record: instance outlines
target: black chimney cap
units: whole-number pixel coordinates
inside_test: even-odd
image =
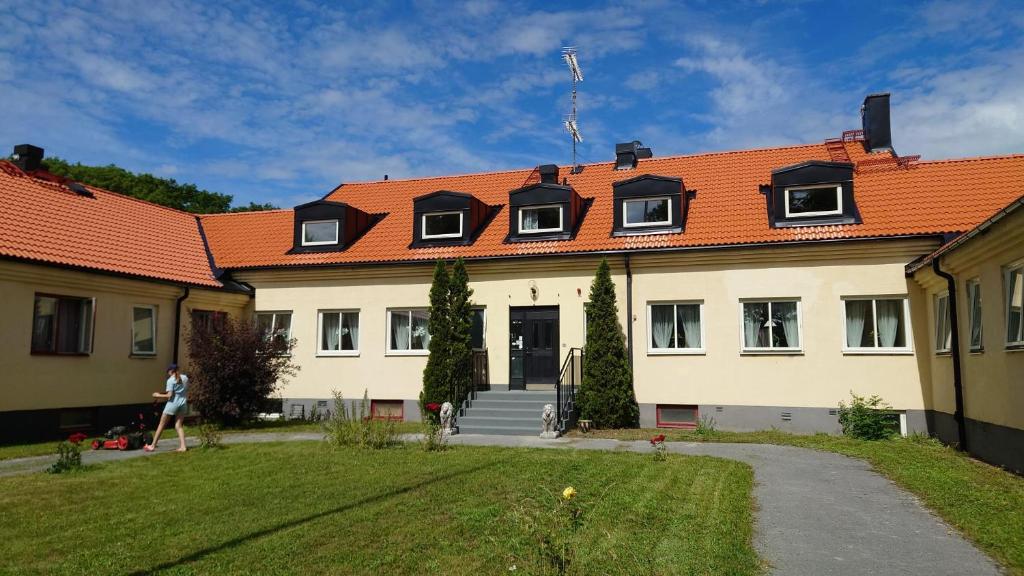
[[[12,161],[23,171],[28,172],[38,170],[41,166],[42,160],[44,156],[44,149],[30,144],[14,145]]]
[[[634,141],[625,143],[619,143],[615,146],[616,156],[615,170],[623,170],[632,169],[636,167],[638,159],[644,159],[651,158],[653,154],[651,149],[643,146],[639,139]]]
[[[874,152],[893,151],[890,120],[890,93],[877,93],[867,95],[861,108],[862,120],[862,126],[864,134],[864,147],[867,152]]]
[[[541,178],[541,183],[558,183],[559,170],[559,166],[554,164],[547,164],[538,166],[538,170]]]

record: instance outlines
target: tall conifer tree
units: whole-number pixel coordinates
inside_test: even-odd
[[[438,260],[435,267],[430,293],[430,301],[428,329],[430,336],[428,360],[423,374],[423,389],[420,396],[421,407],[426,414],[425,405],[432,403],[440,404],[449,400],[451,359],[449,340],[451,327],[449,275],[444,261]]]
[[[450,325],[450,339],[449,344],[451,385],[453,393],[452,401],[455,405],[462,400],[472,384],[472,299],[473,290],[468,286],[469,278],[463,259],[458,257],[453,266],[449,287]]]

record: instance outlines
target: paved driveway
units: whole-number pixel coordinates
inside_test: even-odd
[[[992,561],[942,521],[925,509],[916,498],[872,470],[866,462],[836,454],[776,445],[672,442],[665,444],[672,453],[714,456],[742,461],[752,466],[755,473],[755,546],[762,558],[770,564],[772,574],[801,576],[868,575],[988,576],[1001,574]],[[651,452],[648,441],[629,442],[601,439],[567,438],[549,441],[531,437],[464,435],[452,437],[452,444],[491,446],[619,450]],[[261,433],[224,436],[224,443],[240,443],[321,439],[320,433]],[[0,461],[0,476],[40,471],[54,459],[50,456]],[[143,451],[126,452],[83,452],[83,462],[89,463],[147,456]],[[169,452],[177,442],[164,442],[157,453]]]

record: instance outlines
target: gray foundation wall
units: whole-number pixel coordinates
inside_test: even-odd
[[[334,410],[334,399],[292,398],[284,398],[282,402],[285,418],[298,418],[301,412],[303,418],[309,419],[314,407],[320,417],[324,417]],[[403,400],[403,422],[420,422],[421,418],[418,400]],[[354,410],[358,411],[358,404],[362,399],[347,399],[343,400],[350,411]],[[365,409],[369,414],[370,406],[368,401]]]
[[[993,465],[1000,466],[1019,474],[1024,474],[1024,430],[999,425],[967,418],[965,422],[967,430],[967,449],[970,454]],[[951,414],[937,411],[929,411],[927,415],[932,434],[947,444],[955,446],[959,441],[956,422]]]
[[[718,430],[743,432],[776,429],[787,432],[801,434],[824,433],[837,434],[841,432],[836,409],[803,407],[714,405],[699,405],[697,417],[711,419]],[[925,412],[921,410],[907,410],[906,415],[908,433],[926,433],[928,429]],[[653,429],[657,424],[655,404],[640,404],[640,426]]]

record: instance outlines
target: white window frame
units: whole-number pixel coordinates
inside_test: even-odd
[[[338,219],[328,219],[326,220],[318,220],[302,221],[301,238],[301,245],[306,246],[335,245],[339,243],[340,224]],[[334,241],[306,241],[306,228],[308,224],[324,224],[327,223],[334,223]]]
[[[666,226],[672,224],[672,197],[645,197],[643,198],[634,198],[624,199],[622,203],[622,220],[624,228],[654,226]],[[647,202],[656,200],[663,200],[667,202],[667,220],[662,221],[650,222],[630,223],[628,220],[628,212],[627,205],[632,202]]]
[[[483,311],[483,325],[482,329],[483,347],[481,348],[471,348],[475,351],[483,351],[487,350],[487,316],[488,316],[486,307],[482,306],[475,306],[471,308],[473,312],[479,311]]]
[[[282,316],[286,315],[290,318],[288,330],[285,336],[285,340],[290,340],[292,332],[292,321],[293,312],[290,310],[272,310],[268,311],[256,311],[255,313],[257,328],[259,325],[259,316],[272,316],[271,322],[270,337],[276,332],[278,323],[277,322],[278,316]]]
[[[948,291],[944,291],[938,293],[933,296],[932,314],[934,318],[933,349],[936,354],[949,354],[951,351],[951,346],[944,346],[946,330],[949,327],[950,335],[949,341],[952,342],[952,334],[950,322],[951,318],[950,307],[950,300]],[[939,313],[939,301],[945,299],[945,312],[941,319]],[[940,332],[943,339],[942,345],[940,345]]]
[[[1021,260],[1004,267],[1003,273],[1004,277],[1004,317],[1003,336],[1005,343],[1005,348],[1009,350],[1024,350],[1024,317],[1022,317],[1019,329],[1021,333],[1018,340],[1011,340],[1009,333],[1009,320],[1013,294],[1010,293],[1010,279],[1011,275],[1017,272],[1024,272],[1024,260]],[[1019,289],[1024,290],[1024,285]]]
[[[869,355],[873,354],[886,355],[906,355],[913,354],[911,324],[908,294],[896,294],[894,295],[871,295],[843,296],[840,300],[841,325],[842,330],[841,334],[842,350],[843,354],[858,355]],[[905,339],[906,345],[902,347],[869,347],[849,346],[847,340],[846,323],[847,319],[846,306],[847,301],[872,301],[872,318],[875,329],[875,342],[878,343],[877,324],[877,300],[903,300],[903,315]]]
[[[428,313],[428,325],[429,323],[429,308],[425,307],[400,307],[386,309],[385,356],[424,356],[429,355],[429,347],[424,349],[418,350],[411,349],[412,329],[412,312],[422,311]],[[410,322],[410,348],[403,350],[391,349],[391,322],[392,314],[397,312],[404,312],[409,314]]]
[[[744,298],[739,300],[739,336],[741,355],[769,355],[773,354],[786,355],[802,355],[805,338],[803,324],[802,302],[800,298],[788,297],[773,297],[771,298]],[[771,303],[790,303],[795,301],[798,320],[798,334],[800,345],[796,347],[747,347],[745,339],[744,310],[744,304],[754,304],[765,303],[769,304],[768,317],[771,318]]]
[[[425,240],[432,239],[459,238],[463,237],[464,223],[464,215],[463,211],[447,211],[443,212],[433,212],[421,214],[421,238]],[[456,214],[459,216],[459,228],[457,233],[432,234],[427,234],[427,218],[430,216],[442,216]]]
[[[788,218],[812,217],[843,214],[842,184],[824,184],[822,185],[816,185],[788,187],[784,189],[785,215]],[[790,206],[790,193],[794,191],[810,190],[811,189],[834,189],[837,197],[837,210],[809,212],[791,213]]]
[[[561,204],[548,204],[546,205],[523,206],[518,209],[518,228],[519,234],[536,234],[556,232],[562,232],[564,220],[563,207]],[[523,230],[523,214],[524,210],[536,210],[555,208],[558,210],[558,216],[559,226],[556,228],[542,228],[531,230]]]
[[[317,311],[316,354],[319,357],[354,357],[359,356],[361,347],[363,326],[360,309],[321,309]],[[328,313],[349,314],[356,314],[360,332],[360,336],[355,343],[355,350],[326,350],[322,349],[323,323],[323,316]],[[339,331],[342,325],[341,318],[339,315]]]
[[[965,284],[965,293],[967,297],[967,309],[968,329],[967,331],[969,351],[973,353],[980,353],[984,351],[984,325],[982,311],[984,304],[982,300],[980,277],[975,277],[967,280]],[[974,324],[976,320],[979,322],[979,341],[976,345],[973,341]],[[975,295],[978,303],[978,308],[975,312],[973,304]]]
[[[158,309],[157,305],[137,304],[131,305],[131,356],[150,357],[157,355],[158,347],[157,335],[158,329],[158,324],[157,317]],[[134,320],[135,309],[149,309],[151,312],[151,319],[153,342],[153,351],[140,351],[136,349],[135,318]]]
[[[706,340],[704,314],[704,300],[673,300],[671,301],[649,301],[646,306],[647,310],[647,355],[701,355],[706,354]],[[678,328],[675,324],[678,318],[675,307],[681,305],[697,305],[699,310],[701,347],[678,347]],[[670,348],[654,348],[652,325],[652,306],[669,306],[673,306],[673,319],[677,346]]]

